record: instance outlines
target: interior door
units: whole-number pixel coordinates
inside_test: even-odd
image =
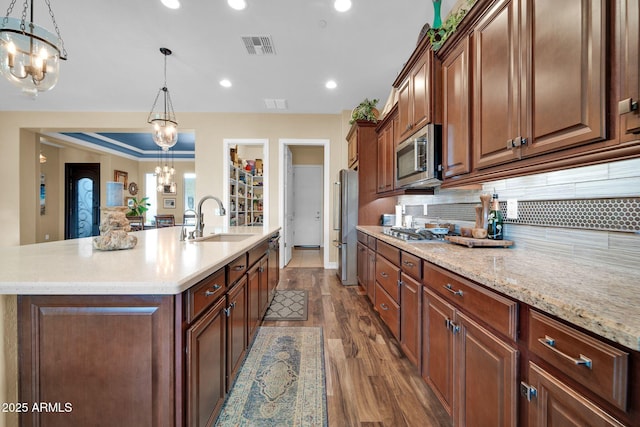
[[[322,185],[323,175],[322,166],[316,165],[296,165],[294,168],[294,182],[293,186],[294,192],[294,245],[308,247],[320,247],[322,243],[321,239],[322,231],[322,213],[323,190]]]
[[[293,200],[294,196],[293,191],[293,185],[294,179],[293,175],[292,154],[291,149],[286,145],[285,156],[285,167],[284,192],[284,243],[284,256],[283,265],[286,266],[291,259],[292,255],[292,250],[294,238],[294,229],[293,225],[294,221],[294,213]]]
[[[100,163],[66,163],[65,168],[65,239],[69,239],[94,236],[99,236],[99,228],[100,216],[99,212],[100,198]]]

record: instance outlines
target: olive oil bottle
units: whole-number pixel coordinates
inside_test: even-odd
[[[503,240],[503,218],[498,198],[498,194],[494,193],[491,202],[489,214],[487,224],[488,222],[487,231],[488,231],[487,238],[495,240]]]

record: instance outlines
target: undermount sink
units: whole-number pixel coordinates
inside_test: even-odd
[[[251,237],[255,235],[251,234],[231,234],[221,233],[219,234],[214,234],[197,238],[195,240],[199,242],[237,242],[242,241]]]

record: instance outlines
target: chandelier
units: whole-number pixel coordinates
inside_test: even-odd
[[[172,55],[172,50],[161,46],[160,51],[164,56],[164,86],[158,91],[148,118],[148,123],[152,125],[153,129],[152,134],[154,142],[164,151],[167,151],[176,144],[178,137],[178,125],[168,89],[166,83],[166,66],[167,56]],[[163,100],[162,105],[163,111],[156,111],[156,106],[161,95]]]
[[[171,157],[171,166],[169,166],[169,155],[168,150],[162,150],[159,155],[158,164],[155,168],[155,173],[157,180],[157,191],[163,193],[176,193],[176,185],[174,177],[175,175],[175,170],[173,162],[173,154]]]
[[[21,19],[9,17],[13,10],[16,0],[12,0],[3,19],[0,24],[0,73],[21,89],[24,93],[35,97],[38,92],[44,92],[53,88],[57,83],[59,76],[59,60],[67,60],[67,54],[49,0],[45,0],[56,34],[55,35],[34,23],[34,12],[33,1],[24,0]],[[27,21],[27,11],[31,12],[30,17]]]

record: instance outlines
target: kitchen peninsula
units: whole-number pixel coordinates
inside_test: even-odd
[[[19,403],[26,403],[20,420],[23,425],[67,426],[72,425],[144,425],[165,426],[204,425],[215,419],[254,333],[262,318],[277,283],[277,250],[273,244],[279,232],[279,227],[245,227],[205,228],[203,239],[180,241],[180,227],[133,232],[138,239],[137,246],[130,250],[101,252],[92,248],[92,238],[70,240],[0,249],[0,293],[18,295]],[[61,411],[33,412],[31,408],[42,403]]]

